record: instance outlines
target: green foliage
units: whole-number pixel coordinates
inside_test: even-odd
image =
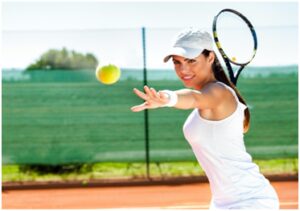
[[[34,165],[20,165],[19,168],[20,172],[26,173],[29,172],[35,172],[41,174],[41,175],[51,173],[58,174],[75,172],[75,173],[80,171],[84,165],[85,164],[77,164],[59,165],[40,165],[36,164]]]
[[[78,53],[74,51],[69,51],[65,48],[61,49],[63,50],[59,50],[51,49],[46,52],[40,56],[40,58],[34,63],[29,65],[26,69],[27,70],[58,70],[56,69],[65,70],[89,69],[93,69],[96,68],[98,62],[96,58],[93,54],[88,53],[85,55]]]
[[[69,181],[80,180],[87,182],[92,179],[115,178],[142,178],[146,177],[146,163],[112,163],[107,162],[103,163],[91,163],[87,164],[65,165],[50,166],[44,165],[26,165],[27,167],[16,165],[2,165],[2,181],[7,182],[43,181]],[[163,162],[159,163],[150,163],[150,177],[166,177],[189,176],[196,176],[205,175],[204,171],[197,162]],[[292,159],[283,159],[261,160],[253,160],[259,166],[260,172],[266,175],[275,174],[298,174],[298,158]]]

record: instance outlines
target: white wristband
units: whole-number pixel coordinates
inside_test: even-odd
[[[178,97],[176,93],[174,91],[168,90],[162,90],[162,92],[168,95],[169,101],[168,103],[162,106],[163,107],[172,107],[176,105],[178,101]]]

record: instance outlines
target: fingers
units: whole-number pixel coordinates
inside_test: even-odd
[[[147,95],[144,93],[135,88],[133,90],[135,94],[141,98],[146,101],[149,99]]]
[[[134,106],[130,109],[134,112],[138,112],[147,109],[152,109],[157,108],[162,106],[166,103],[167,99],[167,98],[165,95],[165,94],[158,92],[153,88],[149,88],[148,86],[144,86],[144,89],[145,93],[135,88],[133,90],[136,95],[145,101],[143,104],[135,106]]]
[[[135,94],[141,98],[146,101],[151,100],[155,100],[160,97],[154,88],[151,88],[151,90],[148,86],[144,86],[144,89],[145,93],[144,93],[135,88],[133,90]]]
[[[146,93],[150,98],[152,100],[159,102],[160,100],[160,96],[157,91],[153,88],[150,88],[147,86],[144,87]]]
[[[152,94],[155,98],[160,98],[159,94],[158,93],[154,88],[150,88],[150,90]]]
[[[156,98],[156,94],[154,89],[152,87],[151,90],[148,86],[144,86],[145,93],[147,94],[147,97],[148,95],[151,99],[155,99]]]
[[[148,108],[147,107],[146,103],[143,103],[143,104],[131,107],[131,110],[134,112],[139,112],[144,110]]]

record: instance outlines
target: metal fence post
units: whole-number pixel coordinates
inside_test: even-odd
[[[150,179],[150,169],[149,164],[150,166],[149,146],[149,133],[148,114],[148,110],[146,109],[145,108],[144,113],[145,137],[145,146],[146,166],[147,178]],[[146,57],[146,31],[145,27],[142,27],[142,37],[143,55],[143,82],[144,86],[147,85],[147,76]]]

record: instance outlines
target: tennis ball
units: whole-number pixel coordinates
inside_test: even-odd
[[[116,83],[119,79],[121,75],[121,71],[120,70],[117,66],[110,64],[108,65],[102,66],[98,66],[96,70],[96,77],[98,80],[99,81],[104,84],[109,85]]]
[[[231,61],[232,60],[234,63],[236,61],[236,57],[232,57]]]

